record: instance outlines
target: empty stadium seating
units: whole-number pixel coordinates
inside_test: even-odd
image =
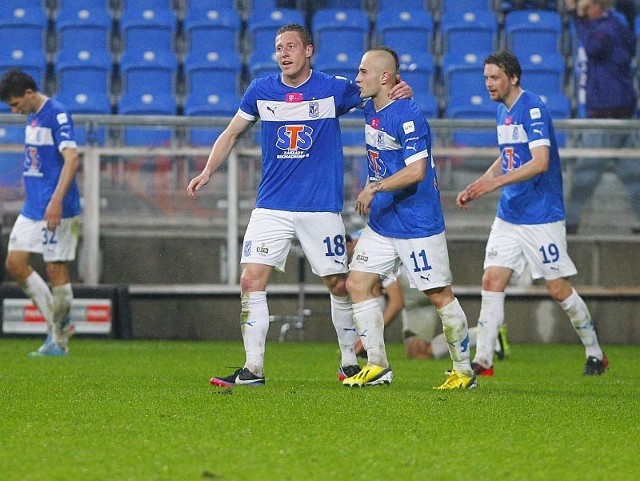
[[[399,52],[423,52],[427,51],[432,52],[434,49],[434,22],[433,17],[430,12],[423,10],[406,8],[406,9],[381,12],[378,16],[376,30],[377,44],[387,46]]]
[[[369,18],[366,12],[358,9],[327,9],[318,11],[313,15],[312,28],[316,53],[324,55],[330,55],[335,53],[348,51],[362,54],[368,47],[369,25]]]

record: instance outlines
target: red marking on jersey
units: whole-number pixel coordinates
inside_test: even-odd
[[[371,125],[374,129],[378,129],[380,123],[379,119],[375,118],[374,117],[371,121]]]
[[[303,96],[301,93],[293,92],[291,93],[287,93],[285,96],[285,102],[290,103],[295,103],[302,102],[303,100]]]
[[[503,123],[507,126],[511,125],[512,123],[512,118],[513,117],[509,116],[505,118],[505,123]]]
[[[286,125],[286,131],[289,137],[289,150],[293,150],[297,148],[298,138],[298,134],[304,130],[304,125]]]

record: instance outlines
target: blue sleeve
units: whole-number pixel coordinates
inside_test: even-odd
[[[259,114],[257,106],[257,88],[256,83],[258,79],[254,79],[250,84],[243,96],[241,100],[240,107],[241,110],[246,113],[252,115],[257,118]]]
[[[360,89],[354,81],[339,77],[334,77],[338,86],[339,91],[336,97],[336,114],[339,116],[344,115],[354,108],[362,104],[362,99],[360,95]]]

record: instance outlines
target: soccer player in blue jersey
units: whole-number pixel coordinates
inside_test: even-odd
[[[283,271],[293,237],[298,239],[314,273],[321,276],[330,293],[332,318],[338,337],[342,357],[338,375],[340,380],[360,371],[354,351],[355,335],[351,304],[345,285],[347,270],[345,232],[340,213],[343,206],[343,178],[344,164],[339,117],[362,103],[359,89],[353,81],[311,70],[310,61],[313,51],[311,35],[302,25],[290,24],[282,27],[276,34],[275,49],[281,73],[253,80],[242,98],[239,110],[215,143],[203,171],[190,182],[187,188],[188,195],[195,200],[197,191],[209,182],[210,177],[226,159],[238,140],[257,120],[261,120],[262,176],[256,201],[244,238],[241,259],[241,328],[246,356],[244,367],[225,377],[212,377],[211,382],[214,386],[264,385],[264,357],[269,318],[266,287],[273,269]],[[412,93],[405,82],[392,93],[406,97]]]
[[[436,309],[442,321],[453,367],[446,381],[435,389],[466,389],[476,387],[476,377],[470,364],[467,318],[451,288],[451,276],[440,195],[434,163],[431,153],[431,136],[429,126],[421,111],[411,99],[391,100],[388,94],[395,84],[399,67],[397,53],[385,47],[377,47],[366,52],[362,58],[356,80],[363,98],[371,97],[364,107],[368,173],[367,185],[357,196],[355,208],[358,213],[369,218],[356,246],[351,260],[347,288],[353,303],[354,320],[368,357],[367,363],[360,372],[343,380],[344,386],[365,386],[391,383],[393,375],[385,353],[383,314],[373,291],[382,277],[394,277],[397,268],[402,264],[411,286],[424,292]]]
[[[25,134],[25,149],[23,159],[24,204],[10,234],[6,264],[7,271],[31,299],[47,322],[47,340],[32,356],[60,356],[68,354],[68,343],[72,330],[69,317],[73,293],[69,275],[68,262],[75,259],[79,231],[80,199],[75,177],[79,162],[71,115],[63,105],[39,92],[35,80],[27,74],[17,69],[11,69],[0,79],[0,99],[8,104],[13,113],[27,114]],[[43,256],[50,287],[30,265],[30,256],[35,253]]]
[[[585,375],[600,375],[607,369],[608,361],[599,344],[588,308],[567,278],[576,274],[576,269],[567,251],[561,165],[552,119],[540,97],[521,88],[521,67],[515,55],[505,50],[485,58],[484,74],[486,87],[492,99],[499,103],[497,113],[497,131],[500,154],[487,171],[457,195],[457,206],[466,210],[472,201],[501,188],[501,196],[486,248],[476,355],[472,364],[477,375],[493,376],[493,346],[504,317],[505,288],[513,272],[519,275],[528,264],[534,279],[544,278],[550,295],[567,314],[586,351]]]

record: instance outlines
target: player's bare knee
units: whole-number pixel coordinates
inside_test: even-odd
[[[405,340],[405,346],[406,354],[409,359],[433,359],[433,352],[430,343],[423,339],[413,336]]]
[[[323,277],[323,281],[325,285],[328,289],[333,295],[341,297],[345,297],[348,295],[347,284],[347,278],[346,274],[336,274]]]

